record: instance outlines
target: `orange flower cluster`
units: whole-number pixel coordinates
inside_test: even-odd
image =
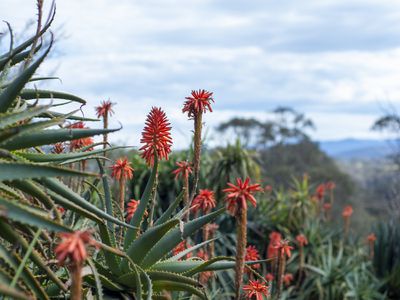
[[[244,181],[240,178],[236,178],[236,185],[229,183],[226,184],[230,186],[222,191],[226,193],[227,208],[228,212],[232,215],[236,215],[239,209],[243,209],[247,210],[247,200],[255,207],[257,202],[253,194],[254,193],[262,190],[260,184],[251,184],[248,176]]]
[[[195,213],[200,210],[202,210],[205,214],[211,211],[211,209],[215,207],[216,203],[213,191],[206,189],[200,189],[200,190],[199,194],[195,197],[192,203],[192,211]]]
[[[170,131],[171,129],[170,124],[168,120],[164,111],[161,108],[153,107],[147,117],[140,142],[144,144],[139,150],[143,151],[141,155],[151,167],[154,163],[155,155],[157,155],[158,159],[163,159],[168,160],[168,156],[171,151],[172,139]]]
[[[256,300],[263,300],[263,296],[267,296],[269,295],[269,291],[268,286],[263,283],[256,281],[250,280],[248,285],[243,286],[243,289],[245,292],[246,299],[253,299],[254,296]]]
[[[211,103],[209,102],[214,102],[213,98],[212,97],[213,93],[207,91],[203,89],[203,90],[194,91],[194,89],[191,93],[191,96],[186,98],[183,109],[182,110],[183,113],[188,113],[188,117],[191,118],[198,114],[199,113],[205,113],[208,109],[211,113],[212,112]]]
[[[58,261],[60,265],[64,265],[67,263],[74,265],[81,265],[86,260],[87,256],[87,252],[86,247],[90,245],[93,246],[98,246],[97,242],[93,239],[91,233],[88,231],[77,231],[70,233],[60,233],[61,241],[55,250],[55,254]]]
[[[114,165],[110,167],[112,170],[111,176],[117,180],[120,180],[121,178],[128,179],[132,179],[133,177],[133,173],[134,169],[132,168],[130,163],[127,158],[123,159],[122,160],[121,158],[116,161]]]

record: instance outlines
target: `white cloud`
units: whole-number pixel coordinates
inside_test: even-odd
[[[207,123],[212,126],[235,115],[260,116],[278,105],[290,105],[314,118],[318,128],[315,137],[325,139],[329,137],[377,137],[368,130],[373,120],[380,114],[379,102],[389,99],[396,105],[400,104],[400,2],[387,0],[315,1],[188,1],[184,3],[176,0],[155,1],[107,0],[58,0],[56,26],[62,26],[68,38],[61,40],[57,46],[58,55],[52,57],[40,71],[45,74],[58,67],[56,74],[63,80],[63,85],[55,82],[49,86],[75,93],[89,99],[89,111],[102,99],[109,97],[119,103],[116,108],[117,118],[126,128],[117,137],[132,143],[136,143],[146,114],[152,105],[163,106],[179,129],[173,134],[185,144],[189,139],[183,132],[190,133],[190,125],[180,113],[180,106],[191,89],[206,88],[215,92],[215,111]],[[1,17],[11,22],[17,31],[22,29],[27,19],[34,15],[35,1],[13,0],[2,0],[0,4]]]

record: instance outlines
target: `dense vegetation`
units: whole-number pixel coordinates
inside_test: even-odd
[[[23,299],[215,299],[398,299],[400,286],[400,227],[397,219],[387,220],[368,230],[369,236],[361,235],[353,224],[358,207],[351,205],[352,181],[309,138],[306,131],[314,125],[305,116],[287,108],[277,108],[277,120],[263,123],[252,119],[235,119],[220,126],[219,130],[225,131],[233,129],[238,139],[232,144],[215,149],[205,149],[202,134],[203,123],[212,111],[213,93],[203,90],[194,91],[184,100],[182,111],[193,124],[193,144],[185,151],[172,153],[171,123],[161,107],[149,108],[138,151],[109,144],[108,135],[118,130],[107,128],[116,103],[102,101],[96,109],[98,120],[81,117],[76,113],[85,100],[72,94],[33,88],[32,84],[54,78],[34,76],[53,46],[53,36],[49,31],[55,11],[53,6],[46,22],[42,21],[42,1],[38,1],[39,18],[36,35],[16,46],[11,38],[9,50],[0,57],[0,294],[2,298]],[[65,113],[65,106],[76,104],[77,110]],[[102,124],[103,129],[90,129],[95,122]]]

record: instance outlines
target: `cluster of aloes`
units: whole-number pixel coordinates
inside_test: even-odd
[[[126,182],[133,177],[133,168],[126,158],[120,158],[110,167],[112,171],[111,176],[118,181],[119,198],[118,207],[129,223],[136,228],[142,227],[142,223],[146,218],[147,232],[155,225],[154,215],[155,199],[158,175],[157,171],[159,160],[167,160],[171,150],[172,140],[170,134],[171,127],[165,114],[161,108],[153,107],[146,120],[141,141],[144,145],[140,148],[142,157],[153,170],[151,177],[141,200],[130,199],[125,210],[125,194]],[[176,162],[177,168],[173,173],[177,180],[180,176],[184,181],[183,188],[184,207],[181,213],[182,218],[189,226],[191,213],[193,213],[195,220],[205,218],[198,215],[209,215],[212,209],[216,207],[216,203],[213,190],[202,189],[197,193],[197,185],[198,179],[201,143],[201,116],[208,108],[211,112],[210,104],[212,93],[201,90],[192,92],[192,96],[188,97],[184,105],[183,112],[188,112],[188,116],[194,119],[194,155],[193,162],[184,161]],[[246,259],[245,250],[246,240],[247,200],[256,207],[256,200],[252,194],[262,190],[259,184],[251,184],[249,177],[244,180],[237,178],[236,185],[228,182],[228,187],[222,191],[226,194],[227,208],[230,214],[236,217],[238,236],[235,267],[236,278],[235,283],[236,299],[240,298],[245,262],[256,260],[258,256],[253,256]],[[79,256],[79,262],[71,263],[73,274],[80,274],[84,255],[77,255],[81,248],[92,240],[83,235],[76,232],[73,236],[80,241],[74,243],[69,239],[62,241],[58,248],[69,248],[69,254],[63,254],[59,260],[63,261],[65,255],[69,255],[72,262]],[[203,238],[209,247],[197,251],[197,257],[206,262],[214,253],[212,239],[218,227],[216,224],[207,224],[203,230]],[[140,239],[141,235],[139,229],[129,229],[124,235],[124,228],[120,226],[120,239],[116,242],[115,247],[131,250],[133,239]],[[171,251],[174,257],[190,258],[190,249],[185,239]],[[111,111],[111,105],[104,103],[96,110],[101,112],[100,116],[108,115],[107,111]],[[211,270],[206,270],[200,274],[200,282],[205,283],[213,274]],[[73,286],[81,284],[77,276],[72,276]],[[193,172],[192,189],[189,194],[189,177]],[[182,225],[182,236],[185,232],[185,225]],[[150,213],[147,212],[149,201]],[[200,247],[196,245],[192,251]],[[103,122],[106,128],[107,122]],[[108,107],[102,109],[103,105]],[[144,197],[146,201],[141,202]],[[112,207],[107,210],[112,211]],[[266,287],[264,283],[259,283]],[[73,291],[78,289],[73,287]],[[247,286],[246,291],[250,290]]]

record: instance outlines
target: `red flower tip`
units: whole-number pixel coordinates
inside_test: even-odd
[[[64,152],[65,148],[63,143],[57,143],[55,144],[54,145],[52,150],[50,151],[55,154],[59,154]]]
[[[90,231],[76,231],[72,233],[60,233],[61,241],[58,245],[55,250],[55,254],[58,261],[60,265],[65,265],[67,262],[78,265],[82,264],[87,258],[87,252],[86,247],[90,245],[98,247],[98,243],[93,239]]]
[[[175,176],[175,180],[176,179],[181,175],[185,178],[187,178],[190,176],[188,175],[192,173],[192,164],[186,161],[179,161],[181,162],[176,162],[176,165],[179,167],[172,172]]]
[[[291,256],[291,250],[295,249],[293,247],[289,245],[289,241],[287,240],[282,240],[274,247],[279,251],[281,255],[286,255],[289,259]]]
[[[251,245],[246,248],[245,260],[246,262],[251,261],[256,261],[260,259],[259,253],[256,247],[252,245]],[[260,268],[260,264],[255,264],[251,266],[252,268],[256,269]],[[248,271],[247,268],[244,270]]]
[[[271,273],[267,273],[265,277],[266,281],[271,282],[274,280],[274,275]]]
[[[245,261],[256,261],[260,259],[259,254],[259,253],[256,247],[252,245],[250,245],[246,248]]]
[[[213,191],[206,189],[200,189],[199,193],[194,199],[192,203],[192,208],[193,212],[196,212],[201,209],[204,213],[208,213],[213,208],[216,206],[216,203]]]
[[[351,205],[346,205],[348,206],[345,206],[342,212],[342,216],[345,218],[349,218],[353,213],[353,209]]]
[[[327,211],[331,210],[332,206],[331,203],[325,203],[323,204],[323,208],[326,212]]]
[[[147,117],[140,142],[145,144],[139,149],[143,151],[141,155],[146,161],[151,167],[154,163],[155,154],[159,159],[164,159],[168,160],[168,154],[171,152],[172,140],[170,132],[171,128],[168,120],[164,111],[161,108],[153,107]]]
[[[371,243],[374,243],[376,240],[377,239],[375,234],[373,233],[369,234],[367,237],[367,241]]]
[[[238,177],[236,180],[236,185],[231,183],[227,183],[228,187],[222,191],[226,193],[227,208],[228,212],[232,215],[236,215],[239,208],[240,209],[247,209],[247,200],[255,207],[257,202],[253,195],[253,193],[263,190],[259,184],[251,184],[248,176],[244,181]]]
[[[182,110],[183,113],[188,113],[188,117],[191,118],[198,114],[199,113],[205,113],[208,109],[211,113],[213,111],[212,110],[210,102],[214,102],[213,98],[212,97],[213,93],[207,91],[203,89],[203,90],[194,91],[194,89],[191,93],[191,97],[186,97],[186,101],[184,102],[184,106]]]
[[[280,242],[282,239],[281,233],[274,231],[272,232],[271,232],[269,236],[270,242],[268,246],[267,253],[267,257],[268,259],[277,257],[278,255],[278,250],[276,247]]]
[[[82,148],[87,147],[93,144],[94,142],[93,138],[91,137],[87,137],[83,138],[75,139],[71,141],[69,147],[70,147],[70,151],[78,150]],[[72,129],[88,129],[88,127],[86,127],[84,122],[79,121],[71,124],[67,126],[67,128]],[[93,148],[89,148],[88,151],[93,150]]]
[[[325,184],[321,184],[317,186],[315,193],[315,195],[318,200],[322,200],[324,197],[326,188]]]
[[[288,273],[284,275],[283,277],[283,281],[287,287],[288,286],[289,286],[293,280],[294,278],[292,274],[290,273]]]
[[[262,300],[264,296],[268,297],[269,293],[269,290],[267,285],[258,281],[249,280],[249,284],[243,286],[243,290],[245,291],[246,295],[246,299],[252,299],[255,295],[256,300]]]
[[[308,244],[308,241],[306,237],[304,236],[306,235],[300,234],[296,236],[296,240],[301,247],[303,247]]]
[[[126,158],[122,159],[120,157],[115,163],[115,164],[110,167],[112,170],[111,176],[117,180],[120,180],[121,178],[128,179],[132,179],[133,177],[133,173],[134,169],[130,166],[130,162]]]
[[[173,256],[174,256],[187,249],[191,247],[190,246],[189,243],[185,240],[181,242],[172,250]],[[188,258],[190,258],[192,255],[192,253],[189,253],[185,256]]]
[[[126,208],[127,214],[126,218],[128,223],[129,222],[132,218],[137,209],[137,208],[140,203],[140,201],[138,200],[131,199],[129,203],[127,205],[127,210]],[[146,211],[145,210],[144,216],[146,217],[148,216],[148,212]]]
[[[67,126],[67,128],[74,129],[83,129],[88,128],[85,125],[85,123],[81,121],[77,122],[71,124]]]
[[[108,115],[112,116],[111,115],[115,112],[112,110],[112,106],[116,103],[113,103],[109,100],[105,100],[107,101],[102,101],[100,106],[95,107],[97,118],[104,117],[105,117]]]
[[[336,184],[332,181],[328,181],[325,185],[327,190],[332,190],[336,188]]]

